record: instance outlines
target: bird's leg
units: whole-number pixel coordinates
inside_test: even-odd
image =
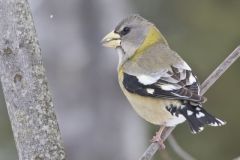
[[[155,137],[154,135],[151,141],[151,142],[156,143],[158,143],[160,145],[159,149],[162,150],[166,149],[165,148],[165,146],[163,142],[164,142],[161,136],[162,136],[162,133],[165,128],[165,126],[161,126],[159,130],[157,131]]]

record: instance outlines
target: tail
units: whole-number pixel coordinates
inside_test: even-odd
[[[179,113],[183,115],[186,119],[189,125],[191,130],[193,134],[200,132],[204,129],[204,125],[206,124],[212,126],[221,126],[226,124],[227,123],[215,117],[210,114],[204,109],[202,107],[200,104],[194,105],[192,105],[188,103],[189,104],[185,104],[183,108],[182,106],[180,110],[179,108]]]

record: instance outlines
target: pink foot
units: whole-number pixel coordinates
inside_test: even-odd
[[[165,144],[164,144],[162,139],[161,138],[161,133],[160,135],[158,131],[154,137],[153,135],[153,138],[151,140],[152,143],[158,143],[160,147],[159,148],[160,150],[164,150],[165,148]]]

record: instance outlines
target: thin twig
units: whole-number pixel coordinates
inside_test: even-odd
[[[157,143],[151,143],[150,145],[146,150],[139,160],[150,160],[159,148],[159,144]],[[165,128],[162,135],[163,135],[162,139],[165,140],[166,140],[166,138],[170,135],[172,131],[175,127],[168,127],[166,128]]]
[[[238,46],[220,65],[214,70],[202,84],[201,87],[201,95],[204,95],[209,88],[215,83],[218,78],[220,78],[223,73],[239,58],[240,54],[240,46]],[[139,159],[140,160],[151,160],[154,155],[159,148],[159,145],[156,143],[152,143],[146,150]],[[165,141],[174,129],[174,127],[170,127],[172,128],[166,128],[165,132],[162,135],[162,139]],[[180,147],[179,144],[178,146]]]
[[[207,91],[221,76],[239,57],[240,55],[240,46],[239,46],[226,58],[225,59],[206,79],[202,84],[201,87],[201,95],[204,95]]]

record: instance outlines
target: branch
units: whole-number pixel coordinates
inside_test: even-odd
[[[0,74],[3,91],[12,128],[17,150],[18,152],[19,160],[28,160],[32,159],[37,160],[65,160],[65,154],[62,143],[59,128],[53,106],[52,98],[49,92],[44,68],[42,64],[42,58],[29,6],[26,0],[0,0]]]
[[[240,46],[238,46],[224,61],[211,73],[202,84],[201,87],[201,95],[204,95],[211,86],[216,82],[229,67],[240,57]]]
[[[159,144],[157,143],[151,143],[150,145],[139,159],[140,160],[150,160],[159,148]],[[163,135],[162,140],[163,138],[164,142],[171,133],[175,127],[167,127],[163,130],[162,135]]]
[[[224,72],[240,57],[240,46],[238,46],[220,65],[214,70],[202,84],[201,87],[201,95],[204,95],[211,86],[215,83],[217,79],[219,79]],[[152,143],[146,150],[143,154],[139,159],[140,160],[151,160],[154,155],[159,148],[159,145],[156,143]],[[163,138],[164,142],[171,133],[175,127],[168,128],[167,127],[165,131],[162,135],[162,140]],[[175,152],[177,152],[176,149]],[[178,146],[180,147],[179,144]]]

